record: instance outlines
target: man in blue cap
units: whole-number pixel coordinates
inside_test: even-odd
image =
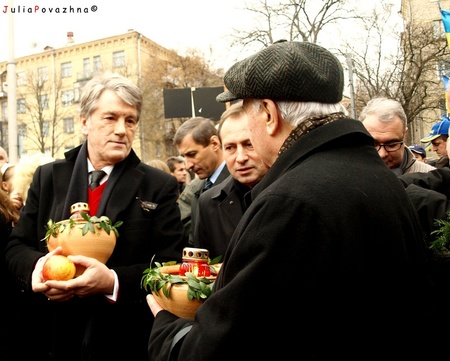
[[[447,147],[447,143],[449,131],[450,121],[444,114],[441,121],[434,124],[431,130],[429,135],[421,139],[422,143],[431,143],[432,149],[439,157],[435,164],[429,163],[433,165],[437,168],[449,167],[449,159],[446,147]]]
[[[422,146],[416,145],[410,145],[409,148],[412,152],[417,161],[426,162],[427,162],[426,155],[426,151]]]

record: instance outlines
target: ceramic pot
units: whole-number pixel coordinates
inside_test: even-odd
[[[63,249],[63,255],[81,255],[94,258],[105,264],[107,262],[113,251],[116,243],[116,235],[112,230],[109,235],[104,229],[95,228],[95,233],[89,231],[84,235],[82,234],[82,230],[86,222],[83,218],[75,221],[75,226],[70,229],[69,225],[62,231],[58,232],[56,237],[50,236],[47,241],[47,246],[50,252],[60,245]],[[78,266],[76,275],[80,275],[83,271]],[[69,220],[64,220],[56,223],[59,224],[69,223]]]
[[[171,286],[169,299],[166,297],[161,288],[155,296],[155,300],[165,309],[179,317],[193,319],[198,308],[203,302],[196,299],[188,300],[188,284],[172,284]],[[161,273],[172,274],[178,275],[179,273],[180,265],[165,266],[161,267]],[[207,278],[214,279],[217,277],[213,276]],[[164,287],[168,287],[167,283]],[[180,276],[182,278],[186,277]]]
[[[196,312],[198,308],[203,302],[199,301],[195,299],[189,300],[187,296],[188,288],[188,284],[172,284],[169,299],[163,294],[162,289],[159,290],[157,295],[155,295],[155,300],[165,309],[179,317],[193,319]]]

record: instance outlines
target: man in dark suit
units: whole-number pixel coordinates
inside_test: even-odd
[[[86,140],[82,145],[67,152],[64,158],[37,168],[19,222],[12,232],[6,251],[6,261],[13,278],[23,291],[24,297],[29,298],[28,307],[23,309],[27,323],[22,326],[27,334],[24,350],[30,350],[30,357],[46,360],[104,360],[123,359],[147,361],[147,342],[152,323],[145,300],[145,293],[141,285],[142,272],[154,261],[163,262],[173,260],[180,261],[182,253],[182,227],[177,201],[178,195],[177,180],[169,174],[142,163],[132,149],[132,144],[142,108],[142,92],[129,80],[116,74],[107,73],[93,78],[84,87],[80,102],[81,129]],[[69,256],[76,264],[87,268],[82,275],[67,281],[45,281],[42,275],[43,264],[51,255],[61,253],[60,247],[49,253],[44,240],[47,222],[51,219],[55,222],[69,218],[71,205],[78,202],[89,203],[91,209],[98,207],[91,215],[108,216],[113,222],[122,221],[114,251],[106,264],[82,255]],[[92,170],[103,170],[105,174],[98,188],[91,190],[88,186]]]
[[[250,138],[250,134],[247,124],[247,116],[241,101],[229,107],[222,115],[218,127],[218,131],[227,167],[231,175],[217,186],[202,193],[199,198],[196,225],[194,231],[194,247],[208,249],[210,258],[224,255],[229,242],[236,227],[245,210],[244,196],[249,191],[262,179],[268,169],[253,148]]]
[[[184,240],[186,245],[193,246],[193,234],[196,221],[198,198],[202,192],[220,183],[227,178],[230,174],[225,164],[220,140],[215,125],[210,119],[201,117],[194,117],[183,123],[177,131],[174,137],[174,143],[178,150],[180,155],[184,157],[186,162],[186,169],[194,171],[196,176],[185,188],[179,198],[179,205],[181,213],[181,218],[185,228]]]

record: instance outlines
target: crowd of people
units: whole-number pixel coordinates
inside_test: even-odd
[[[343,90],[343,70],[338,60],[328,51],[313,44],[297,42],[279,42],[230,67],[224,79],[227,90],[216,99],[224,102],[242,99],[249,131],[249,140],[256,153],[269,168],[267,172],[246,197],[246,208],[229,242],[213,293],[198,310],[194,320],[181,319],[161,308],[152,295],[147,295],[147,300],[155,318],[149,342],[149,356],[151,360],[216,359],[231,359],[243,349],[248,350],[252,358],[263,359],[270,353],[284,359],[293,354],[300,358],[314,359],[382,357],[386,354],[405,357],[431,354],[432,307],[428,298],[434,290],[428,280],[426,251],[417,214],[397,176],[384,162],[379,149],[401,150],[405,128],[401,128],[400,136],[375,141],[362,122],[348,117],[340,102]],[[290,293],[293,288],[298,292],[298,297]],[[273,314],[266,318],[268,306]]]
[[[7,151],[0,147],[0,237],[2,241],[1,278],[8,296],[7,307],[13,318],[3,322],[4,331],[0,349],[5,360],[37,358],[48,361],[77,361],[119,359],[163,361],[240,359],[244,349],[246,358],[257,359],[295,357],[309,359],[409,357],[434,359],[446,353],[437,344],[448,339],[449,332],[440,327],[447,319],[446,313],[437,315],[445,296],[450,273],[447,265],[438,262],[428,247],[438,219],[446,219],[450,209],[449,120],[442,118],[421,141],[424,145],[407,144],[408,126],[406,115],[399,101],[383,97],[372,98],[362,110],[359,119],[351,119],[342,103],[345,76],[341,62],[328,50],[315,44],[297,41],[279,41],[234,64],[224,75],[225,90],[215,100],[230,104],[218,123],[203,117],[188,118],[177,130],[173,139],[179,155],[142,163],[132,148],[143,105],[142,91],[127,77],[107,72],[94,76],[82,89],[79,114],[84,142],[57,160],[42,157],[27,174],[21,164],[9,164]],[[42,271],[47,258],[63,253],[60,247],[49,252],[44,241],[48,219],[58,221],[70,218],[70,205],[81,201],[89,204],[96,215],[123,222],[113,254],[105,264],[86,256],[72,255],[68,257],[85,272],[67,281],[45,280]],[[155,297],[140,285],[145,269],[170,261],[180,263],[183,247],[207,248],[212,259],[220,255],[222,264],[211,295],[203,302],[193,319],[180,318],[160,306]],[[95,171],[104,171],[95,190],[88,186]],[[429,146],[440,157],[433,163],[426,154]],[[27,347],[22,347],[26,331]]]

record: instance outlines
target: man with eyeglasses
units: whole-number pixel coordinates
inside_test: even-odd
[[[431,143],[432,149],[438,156],[439,158],[433,165],[437,168],[449,167],[449,159],[447,149],[447,142],[449,135],[449,131],[450,121],[447,117],[443,115],[441,121],[434,124],[431,130],[429,135],[421,140],[422,143]]]
[[[408,131],[406,115],[401,104],[395,100],[381,97],[371,99],[363,109],[360,115],[360,119],[369,133],[374,137],[374,145],[380,156],[384,162],[396,175],[400,175],[413,172],[427,172],[436,168],[423,162],[418,162],[410,149],[405,144],[404,140]]]

